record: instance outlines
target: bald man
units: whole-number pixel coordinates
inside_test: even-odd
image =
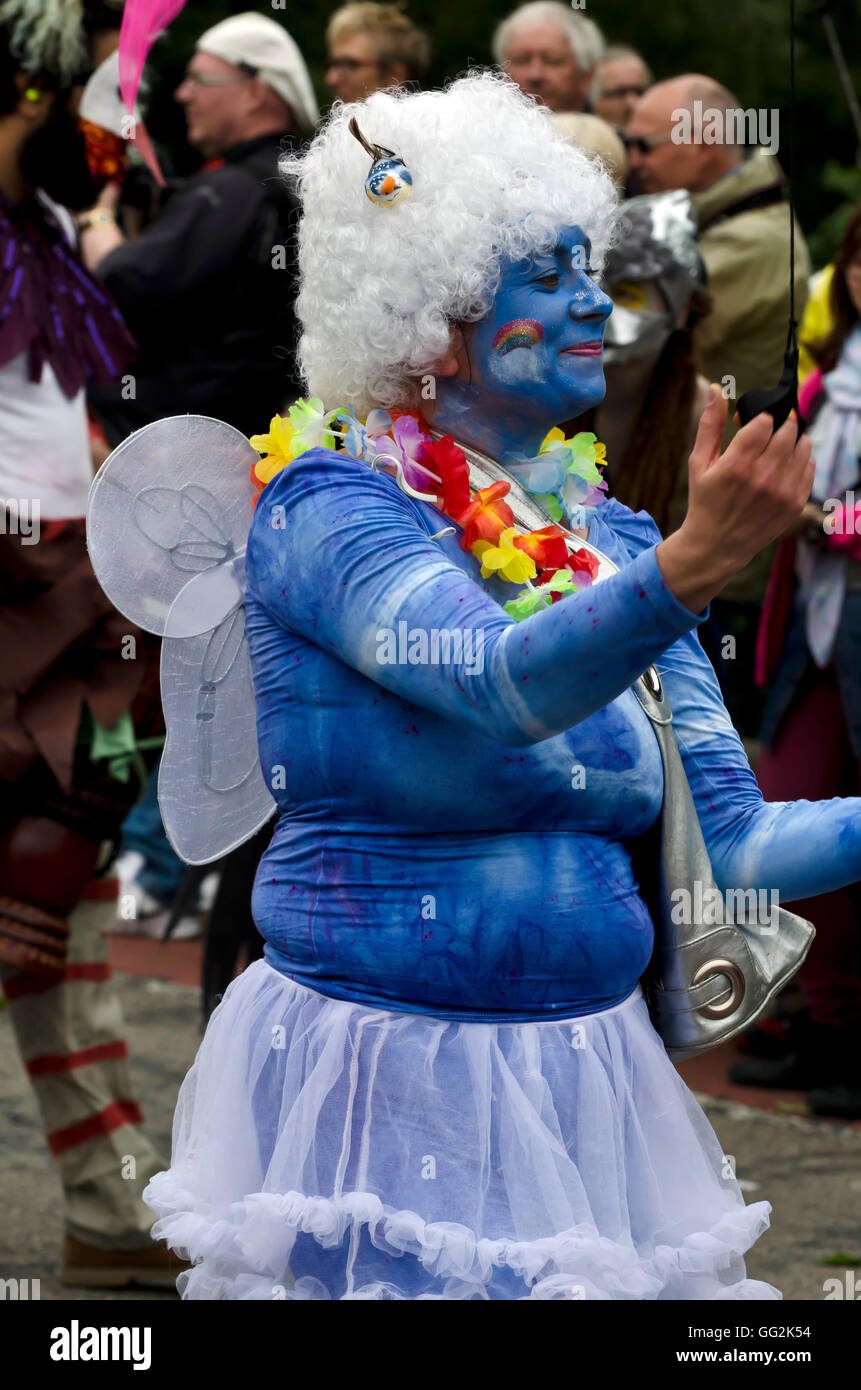
[[[625,132],[632,177],[639,191],[650,193],[679,188],[688,189],[699,226],[698,244],[706,266],[714,310],[694,327],[694,345],[702,372],[729,396],[732,417],[734,401],[749,389],[775,386],[782,371],[789,311],[789,208],[783,171],[773,155],[738,142],[765,143],[777,149],[777,112],[745,112],[731,92],[703,74],[688,74],[653,86],[637,101]],[[738,729],[754,737],[758,729],[760,702],[753,690],[753,643],[773,552],[769,548],[731,582],[711,607],[723,635],[734,634],[733,658],[717,658],[716,665],[726,700]],[[800,319],[806,300],[810,261],[801,231],[796,223],[795,312]],[[725,444],[736,430],[729,421]]]

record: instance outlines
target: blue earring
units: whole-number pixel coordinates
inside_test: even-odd
[[[412,189],[412,176],[402,159],[389,149],[368,142],[360,130],[356,119],[352,118],[349,124],[350,133],[358,140],[372,160],[372,167],[364,182],[365,195],[378,206],[391,207],[408,197]]]

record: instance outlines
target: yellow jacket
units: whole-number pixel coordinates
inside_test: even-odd
[[[830,302],[830,292],[835,267],[830,264],[810,278],[809,297],[799,328],[799,385],[803,382],[815,368],[816,364],[806,345],[822,340],[834,325]]]

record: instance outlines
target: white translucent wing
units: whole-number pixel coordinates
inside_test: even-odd
[[[274,812],[274,802],[259,770],[255,702],[244,623],[245,545],[253,514],[254,492],[247,475],[259,456],[237,429],[208,417],[179,415],[153,423],[125,440],[104,464],[91,487],[87,520],[89,554],[99,581],[114,605],[137,625],[162,636],[161,681],[167,738],[159,775],[159,801],[168,838],[179,855],[189,863],[210,863],[251,837]]]
[[[89,556],[101,584],[115,606],[140,627],[163,636],[168,612],[184,585],[196,574],[210,571],[243,553],[253,513],[254,493],[249,481],[249,469],[259,459],[246,438],[229,424],[207,417],[188,415],[161,419],[130,436],[113,452],[94,479],[88,500],[87,527]]]
[[[159,775],[159,800],[166,833],[176,852],[188,863],[205,864],[243,843],[267,821],[276,807],[260,768],[257,744],[255,705],[242,607],[238,608],[212,632],[191,638],[163,639],[161,669],[162,698],[168,733]]]

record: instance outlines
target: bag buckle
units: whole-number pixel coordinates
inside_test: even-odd
[[[716,958],[700,965],[692,977],[691,987],[703,984],[708,980],[721,975],[728,978],[731,988],[727,999],[702,1006],[698,1012],[708,1019],[721,1019],[734,1012],[742,1002],[746,991],[746,982],[740,967],[725,958]]]

